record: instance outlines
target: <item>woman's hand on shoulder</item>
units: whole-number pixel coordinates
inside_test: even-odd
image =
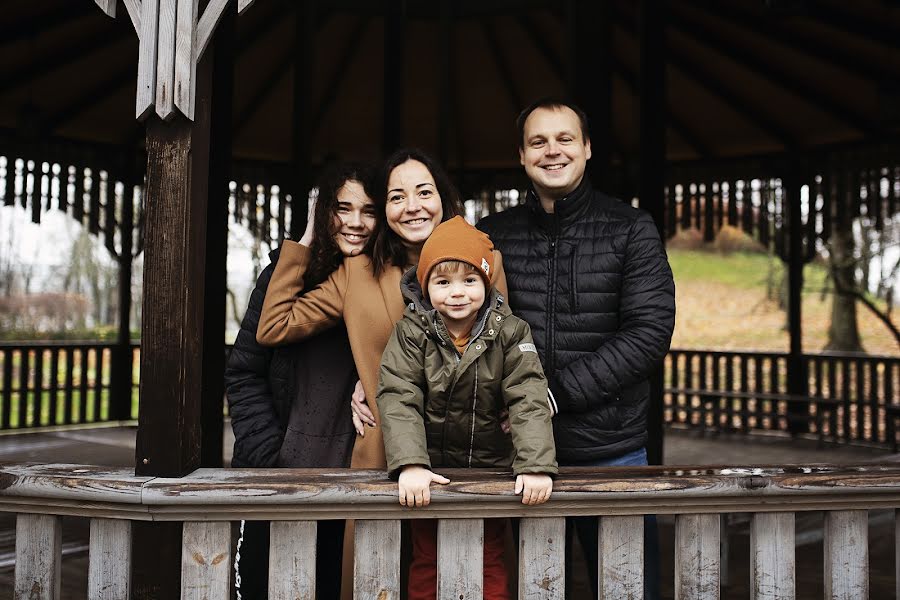
[[[317,196],[311,196],[308,202],[307,222],[305,231],[299,241],[299,243],[309,248],[313,243],[315,236],[315,212],[317,200]]]

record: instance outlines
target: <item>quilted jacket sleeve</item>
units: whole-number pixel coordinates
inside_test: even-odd
[[[512,441],[516,454],[513,465],[515,475],[532,473],[554,474],[558,473],[546,379],[527,323],[520,319],[516,319],[517,325],[512,334],[504,337],[504,356],[502,393],[509,415]]]
[[[550,388],[561,412],[580,412],[616,399],[622,391],[647,378],[668,352],[675,322],[675,288],[671,269],[656,227],[649,214],[642,212],[633,224],[628,236],[619,306],[619,331],[593,353],[560,369],[550,383]]]
[[[273,351],[258,344],[256,340],[256,331],[263,302],[275,265],[274,261],[264,269],[257,280],[225,370],[225,388],[235,440],[232,462],[233,467],[268,467],[275,466],[283,439],[283,432],[275,409],[273,395],[268,376]]]
[[[302,340],[333,326],[343,318],[344,297],[348,282],[348,271],[344,263],[320,285],[302,294],[304,276],[310,260],[310,249],[294,241],[285,241],[263,304],[256,336],[257,341],[263,346],[279,346]]]
[[[423,465],[431,468],[427,447],[424,423],[424,402],[427,385],[425,380],[424,355],[420,346],[410,335],[410,330],[402,319],[395,327],[383,354],[377,396],[377,401],[389,476],[396,479],[401,468],[408,465]]]

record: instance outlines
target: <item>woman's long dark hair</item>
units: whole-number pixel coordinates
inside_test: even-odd
[[[318,197],[313,215],[315,235],[311,247],[311,260],[304,281],[304,291],[311,289],[326,279],[341,263],[344,257],[334,238],[338,230],[335,226],[338,204],[337,192],[350,180],[361,184],[367,196],[372,198],[374,170],[368,165],[357,163],[338,163],[327,168],[321,176],[318,187]],[[383,227],[383,218],[376,220],[375,230],[370,239]]]
[[[403,241],[386,223],[387,186],[392,170],[410,160],[418,161],[426,167],[432,176],[441,199],[443,213],[442,222],[464,214],[461,199],[459,193],[442,167],[430,156],[421,150],[410,148],[406,148],[397,151],[388,157],[375,180],[373,197],[379,221],[379,229],[372,245],[372,263],[375,276],[379,278],[388,265],[404,266],[407,260],[407,249]]]

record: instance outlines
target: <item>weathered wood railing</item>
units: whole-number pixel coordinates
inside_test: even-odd
[[[731,432],[784,431],[788,429],[788,402],[806,404],[802,413],[790,416],[805,420],[806,430],[824,440],[896,447],[895,415],[900,411],[900,357],[842,353],[803,354],[807,376],[807,394],[799,397],[789,396],[787,389],[787,353],[770,352],[693,350],[672,349],[665,361],[666,392],[665,401],[665,422],[703,430]]]
[[[565,593],[565,515],[599,515],[599,585],[606,598],[643,598],[643,514],[675,514],[675,598],[719,598],[720,556],[720,515],[734,512],[751,513],[751,599],[795,598],[794,512],[826,510],[824,570],[826,599],[868,598],[868,509],[900,509],[900,466],[817,466],[766,468],[645,467],[641,468],[563,469],[549,503],[527,508],[512,493],[512,477],[491,471],[446,470],[452,484],[435,488],[428,509],[405,509],[396,504],[396,485],[375,471],[267,470],[201,469],[182,479],[135,477],[130,470],[74,465],[0,464],[0,511],[17,513],[15,597],[58,599],[60,584],[60,519],[64,514],[91,518],[88,598],[127,598],[131,581],[131,521],[183,521],[181,598],[227,598],[231,574],[231,521],[242,519],[272,520],[270,598],[314,598],[315,570],[312,561],[296,559],[315,556],[316,520],[355,518],[355,598],[399,598],[400,579],[400,521],[405,518],[439,518],[439,598],[481,598],[482,518],[520,516],[519,598],[563,598]]]

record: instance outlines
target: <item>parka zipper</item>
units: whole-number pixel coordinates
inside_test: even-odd
[[[557,249],[558,235],[554,228],[554,233],[550,240],[550,250],[548,254],[548,265],[547,304],[548,308],[546,330],[547,330],[546,359],[547,365],[546,372],[548,377],[552,376],[554,372],[555,344],[555,324],[554,320],[556,299],[555,288],[557,261]]]

